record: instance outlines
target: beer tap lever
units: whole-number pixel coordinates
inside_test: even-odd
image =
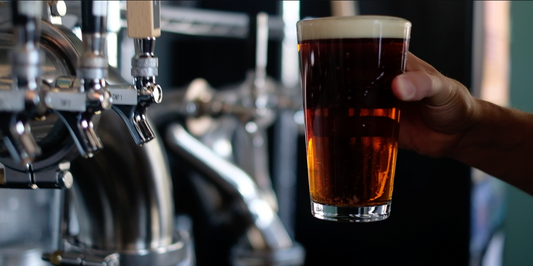
[[[131,72],[134,82],[133,86],[137,93],[137,101],[133,105],[116,101],[113,108],[120,116],[127,126],[133,138],[139,146],[155,138],[155,134],[148,122],[146,113],[149,106],[154,103],[160,103],[162,100],[162,90],[161,86],[157,84],[155,79],[158,74],[158,58],[154,55],[154,51],[156,39],[161,34],[160,23],[160,1],[127,1],[127,10],[128,36],[134,39],[135,54],[131,61]]]
[[[41,69],[44,56],[40,50],[39,46],[42,5],[42,1],[12,1],[12,19],[15,37],[15,44],[10,56],[12,67],[13,84],[11,90],[5,90],[0,92],[0,129],[3,135],[4,144],[10,153],[12,159],[24,165],[31,163],[42,152],[32,135],[29,120],[40,112],[44,112],[45,108],[42,108],[40,101],[41,81]]]

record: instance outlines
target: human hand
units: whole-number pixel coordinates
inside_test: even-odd
[[[443,75],[430,65],[414,55],[410,53],[407,60],[406,73],[397,76],[392,83],[393,93],[402,101],[400,121],[399,147],[406,149],[413,150],[423,155],[434,157],[452,156],[454,150],[467,130],[473,125],[478,108],[476,99],[472,96],[466,87],[459,82]]]
[[[401,108],[399,146],[403,148],[413,150],[423,155],[434,157],[448,157],[462,162],[500,179],[528,193],[533,196],[533,179],[531,173],[531,155],[533,151],[533,114],[510,108],[503,107],[474,97],[470,94],[466,87],[457,81],[446,77],[430,65],[413,55],[409,54],[405,73],[398,76],[392,81],[392,91],[402,102]]]

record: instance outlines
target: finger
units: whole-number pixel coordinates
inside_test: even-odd
[[[427,104],[434,106],[442,106],[449,102],[454,91],[457,92],[462,89],[461,84],[440,74],[435,75],[422,71],[416,71],[412,72],[407,72],[396,77],[392,83],[392,89],[394,94],[402,101],[418,101],[422,100]]]
[[[430,73],[434,73],[438,71],[432,66],[418,57],[411,53],[408,53],[406,69],[406,71],[426,71]]]
[[[407,60],[406,73],[400,75],[394,79],[392,85],[394,94],[401,100],[406,101],[418,101],[422,100],[429,105],[438,106],[446,104],[451,98],[450,96],[455,92],[461,91],[464,88],[460,88],[462,85],[454,80],[446,77],[439,72],[431,65],[409,52]]]

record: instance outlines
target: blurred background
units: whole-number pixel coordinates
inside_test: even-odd
[[[287,225],[297,241],[305,247],[307,252],[307,265],[339,265],[345,263],[356,265],[377,262],[381,265],[414,264],[447,265],[530,265],[533,260],[533,240],[532,218],[533,198],[484,174],[452,160],[427,158],[405,150],[399,153],[393,213],[387,221],[373,224],[338,224],[316,220],[310,216],[306,176],[304,139],[300,133],[297,140],[296,177],[294,203],[286,200],[291,197],[280,199],[280,205],[293,204],[294,212]],[[295,2],[253,1],[207,1],[177,2],[165,4],[190,8],[245,13],[252,17],[259,12],[265,12],[272,16],[287,16],[291,8],[297,8],[299,18],[357,14],[378,14],[404,17],[413,23],[410,51],[431,64],[444,74],[463,83],[477,96],[493,102],[527,111],[533,111],[529,99],[533,96],[531,71],[533,54],[529,51],[533,41],[531,31],[533,3],[528,1],[348,1],[334,3],[323,1],[300,1],[297,7]],[[203,77],[215,88],[238,82],[245,79],[249,56],[246,52],[246,41],[233,38],[183,35],[164,32],[160,45],[161,64],[165,66],[160,80],[166,89],[185,86],[194,78]],[[268,46],[267,75],[281,81],[285,70],[290,67],[283,64],[283,41],[272,37]],[[270,165],[274,186],[281,182],[277,176],[273,147],[270,147]],[[294,77],[285,78],[286,82],[294,82]]]

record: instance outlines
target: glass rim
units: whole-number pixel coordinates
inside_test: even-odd
[[[315,17],[305,18],[297,22],[297,24],[304,23],[308,21],[318,21],[339,20],[373,20],[377,21],[381,20],[390,21],[395,21],[400,22],[407,23],[411,24],[412,23],[408,20],[404,18],[395,16],[381,15],[356,15],[352,16],[333,16],[319,17]]]
[[[309,18],[301,20],[296,23],[298,39],[300,41],[317,39],[358,38],[397,38],[410,39],[410,34],[412,23],[408,20],[400,17],[379,15],[358,15],[356,16],[342,16],[334,17],[334,16],[314,18]]]

